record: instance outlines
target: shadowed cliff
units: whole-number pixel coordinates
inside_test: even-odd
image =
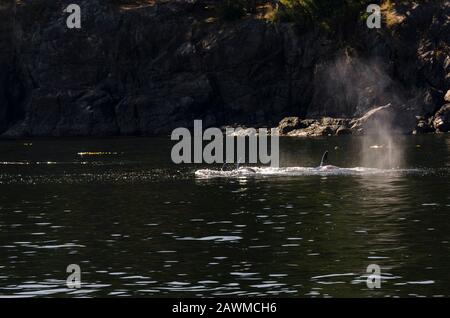
[[[254,10],[249,7],[244,15],[234,19],[224,19],[212,1],[76,1],[82,9],[82,29],[67,29],[64,8],[75,1],[35,0],[10,1],[2,0],[0,8],[0,132],[5,136],[144,135],[165,134],[180,126],[190,127],[194,119],[203,119],[205,126],[235,125],[273,126],[286,116],[297,116],[303,119],[324,117],[347,118],[360,117],[372,108],[390,103],[407,116],[418,116],[424,132],[432,131],[436,113],[445,104],[444,96],[450,88],[450,21],[450,5],[444,1],[422,1],[418,4],[400,1],[390,1],[383,11],[383,25],[381,29],[368,29],[363,18],[344,28],[333,22],[327,26],[272,19],[276,7],[271,5],[272,1],[256,1]],[[448,111],[444,109],[444,121],[448,119]]]

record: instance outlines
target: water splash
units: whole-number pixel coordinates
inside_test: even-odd
[[[259,177],[257,176],[266,177],[270,177],[285,176],[289,177],[304,176],[324,176],[367,175],[398,174],[423,172],[422,170],[416,169],[388,169],[368,168],[362,167],[344,168],[334,167],[330,169],[326,167],[288,167],[284,168],[264,167],[247,167],[226,171],[210,169],[202,169],[195,171],[195,177],[199,179],[226,178],[236,178]]]
[[[373,114],[368,113],[370,118],[365,118],[366,122],[363,124],[364,135],[362,139],[362,155],[361,166],[368,167],[383,169],[397,169],[402,166],[404,159],[403,145],[401,141],[402,137],[396,129],[394,123],[394,112],[391,104],[375,109]]]

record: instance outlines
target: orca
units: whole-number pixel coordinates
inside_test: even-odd
[[[239,173],[249,174],[253,174],[256,173],[255,169],[247,167],[239,167],[240,161],[242,159],[239,159],[236,166],[236,170],[235,171]],[[223,167],[222,168],[223,170]]]
[[[325,151],[322,157],[321,162],[319,167],[316,168],[319,170],[327,170],[338,169],[339,167],[333,165],[329,165],[325,164],[328,162],[328,151]]]
[[[236,170],[237,172],[250,173],[256,173],[256,172],[253,168],[245,167],[241,167]]]

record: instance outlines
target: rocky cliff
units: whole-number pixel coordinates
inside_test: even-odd
[[[274,126],[285,116],[296,116],[302,119],[328,117],[350,118],[359,117],[372,108],[390,103],[405,116],[418,116],[424,132],[435,130],[436,116],[444,119],[440,129],[446,131],[449,110],[444,97],[450,86],[450,3],[444,0],[402,4],[397,5],[381,29],[368,29],[363,22],[350,33],[342,34],[315,27],[299,29],[295,23],[274,23],[256,14],[246,16],[236,21],[227,22],[215,17],[212,9],[191,1],[144,2],[128,6],[105,0],[0,0],[0,133],[6,136],[149,135],[169,133],[174,127],[191,126],[193,119],[203,119],[205,126],[235,125]],[[62,12],[72,2],[81,6],[81,29],[70,29],[65,25],[69,13]]]

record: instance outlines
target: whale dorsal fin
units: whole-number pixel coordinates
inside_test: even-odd
[[[242,158],[239,158],[236,165],[236,170],[240,169],[239,168],[240,163]]]
[[[321,160],[320,167],[322,167],[328,160],[328,151],[325,151],[323,155]]]

